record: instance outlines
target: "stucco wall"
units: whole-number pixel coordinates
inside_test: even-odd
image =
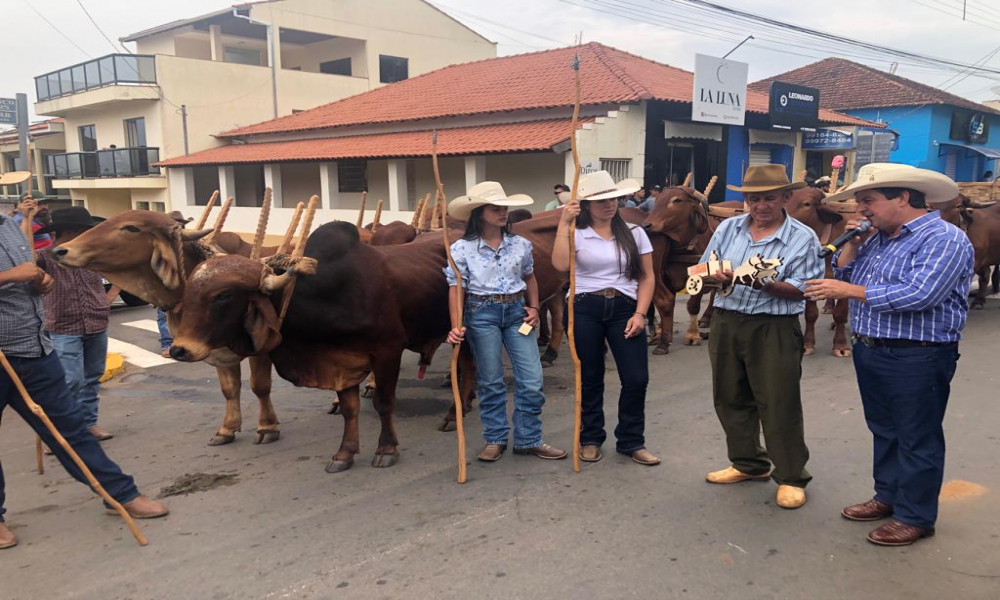
[[[282,195],[281,207],[294,208],[298,202],[308,203],[309,198],[313,195],[321,195],[319,163],[287,163],[281,165]]]
[[[645,160],[646,134],[646,119],[645,104],[627,106],[612,113],[617,116],[599,118],[593,123],[587,125],[577,133],[578,151],[582,168],[601,169],[601,159],[629,159],[631,163],[631,176],[642,180]],[[572,179],[572,162],[560,173],[552,173],[551,178],[568,181]],[[550,195],[552,184],[546,194]]]

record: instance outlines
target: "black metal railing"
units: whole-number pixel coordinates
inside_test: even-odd
[[[152,147],[130,147],[88,152],[81,152],[54,154],[47,157],[46,174],[58,179],[80,179],[148,176],[161,174],[159,168],[151,165],[159,161],[159,149]]]
[[[111,85],[156,84],[155,60],[153,55],[112,54],[36,77],[35,76],[36,95],[39,102]]]

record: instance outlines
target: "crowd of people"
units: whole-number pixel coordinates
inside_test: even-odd
[[[901,165],[866,165],[855,183],[828,199],[854,199],[872,231],[849,240],[832,259],[836,278],[827,280],[817,235],[784,210],[793,190],[806,184],[790,182],[784,165],[752,165],[739,185],[726,186],[743,197],[747,212],[724,221],[713,234],[701,262],[717,257],[737,266],[759,257],[781,257],[776,276],[748,282],[715,299],[709,346],[715,411],[726,438],[729,465],[706,474],[706,481],[718,485],[774,480],[779,508],[803,507],[810,479],[800,387],[804,346],[800,322],[806,300],[850,299],[854,340],[854,361],[866,419],[874,441],[874,497],[843,509],[844,518],[860,521],[888,520],[867,535],[877,545],[902,546],[933,534],[944,465],[943,418],[958,358],[958,343],[966,320],[973,251],[965,234],[926,209],[957,196],[956,184],[941,174]],[[650,211],[659,190],[600,171],[581,176],[575,200],[565,184],[556,185],[548,209],[562,209],[551,255],[552,267],[565,273],[575,261],[574,334],[581,367],[582,402],[581,461],[600,462],[607,437],[604,406],[606,350],[610,349],[620,380],[614,450],[646,468],[662,462],[645,444],[645,410],[649,373],[646,326],[654,289],[652,245],[645,231],[621,218],[624,206]],[[83,207],[53,211],[50,222],[35,229],[36,261],[15,218],[0,218],[0,347],[29,391],[103,485],[136,518],[165,516],[167,507],[144,496],[99,445],[112,434],[97,426],[97,382],[106,350],[108,302],[97,273],[60,268],[38,243],[65,243],[97,222]],[[482,182],[448,204],[449,215],[466,223],[465,234],[450,247],[457,270],[444,269],[452,290],[450,344],[468,343],[476,361],[479,408],[484,446],[477,459],[493,464],[513,445],[513,453],[559,461],[569,453],[544,442],[542,414],[545,400],[537,341],[540,302],[531,242],[513,233],[507,211],[534,202],[527,195],[508,195],[499,182]],[[21,400],[9,376],[0,374],[0,411],[9,404],[35,429],[74,478],[84,481],[77,468]],[[507,354],[513,374],[514,417],[508,423],[503,354]],[[13,546],[17,540],[3,522],[3,477],[0,469],[0,548]],[[732,269],[707,276],[719,284],[734,282]],[[459,277],[465,293],[460,307]]]

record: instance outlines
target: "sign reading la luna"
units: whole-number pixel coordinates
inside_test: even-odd
[[[694,85],[692,107],[692,121],[697,121],[742,126],[745,122],[748,64],[697,54],[695,60]]]

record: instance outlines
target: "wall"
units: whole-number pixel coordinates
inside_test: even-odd
[[[936,147],[932,148],[933,137],[932,133],[933,107],[924,107],[894,107],[853,110],[844,112],[872,121],[882,122],[899,134],[898,149],[890,153],[890,161],[938,171],[939,162],[937,156]],[[945,141],[947,138],[947,131],[945,131]]]
[[[101,190],[90,190],[78,197],[86,201],[86,206],[91,213],[95,215],[108,217],[133,209],[130,191],[126,189],[103,189]],[[78,196],[74,191],[73,198],[77,200]]]
[[[308,203],[309,198],[313,195],[321,195],[319,163],[285,163],[281,165],[282,197],[282,206],[288,208],[294,208],[298,202]]]
[[[521,193],[530,195],[535,201],[533,205],[517,208],[525,208],[534,212],[545,211],[545,205],[554,198],[552,191],[555,184],[563,182],[565,159],[565,154],[551,153],[538,153],[489,156],[486,161],[486,179],[500,182],[508,195]],[[573,184],[571,178],[566,185]]]
[[[175,37],[175,56],[182,57],[205,60],[211,60],[211,45],[207,36],[203,39],[196,39],[184,37]]]
[[[366,46],[365,41],[340,37],[290,49],[282,49],[282,67],[286,69],[297,66],[306,72],[319,73],[320,63],[348,57],[352,59],[352,71],[351,76],[356,77],[367,78],[368,68]]]
[[[631,163],[631,176],[642,181],[646,147],[646,103],[638,105],[621,106],[619,110],[610,112],[608,117],[598,117],[593,124],[585,125],[577,134],[578,151],[582,167],[597,170],[601,168],[601,159],[629,159]],[[549,176],[553,181],[546,193],[546,203],[551,193],[551,186],[559,179],[569,182],[573,177],[572,169],[559,170]]]
[[[134,100],[110,105],[99,105],[76,110],[64,117],[66,152],[81,152],[78,126],[95,125],[98,150],[114,145],[121,148],[127,146],[123,120],[141,117],[145,119],[147,147],[161,147],[161,157],[162,159],[161,112],[157,102],[152,100]]]

